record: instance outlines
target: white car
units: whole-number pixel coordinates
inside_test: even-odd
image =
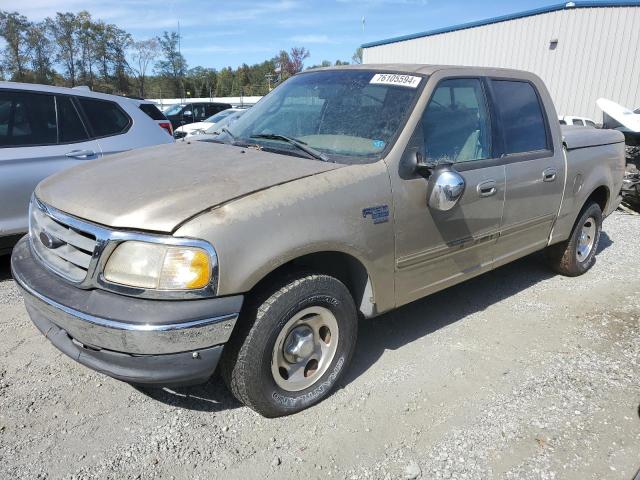
[[[189,140],[194,140],[198,141],[215,139],[222,131],[225,127],[229,127],[231,125],[241,117],[247,110],[245,109],[235,109],[237,110],[220,121],[216,123],[211,126],[206,130],[199,134],[193,135],[189,137],[188,136]]]
[[[213,115],[201,122],[197,122],[181,126],[174,131],[174,138],[178,139],[182,138],[189,137],[195,134],[201,134],[212,127],[217,123],[232,114],[239,111],[243,111],[243,109],[235,108],[229,108]]]
[[[170,125],[165,116],[150,102],[142,100],[93,92],[86,88],[68,88],[34,84],[7,82],[0,82],[0,255],[10,252],[13,245],[28,229],[28,207],[31,195],[37,184],[45,178],[62,170],[113,154],[142,147],[173,143],[174,139],[169,133]]]
[[[559,116],[559,121],[561,125],[569,125],[584,126],[596,128],[596,123],[591,119],[586,117],[572,116]]]

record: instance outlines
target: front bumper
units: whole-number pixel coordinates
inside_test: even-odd
[[[243,296],[190,300],[154,300],[134,298],[99,290],[83,290],[67,283],[49,271],[34,258],[29,245],[28,238],[24,237],[15,247],[11,261],[13,277],[23,291],[26,308],[34,324],[58,349],[83,365],[111,376],[131,383],[173,385],[206,381],[216,368],[224,343],[229,339],[243,303]]]

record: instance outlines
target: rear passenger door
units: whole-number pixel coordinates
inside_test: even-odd
[[[20,90],[2,90],[0,94],[0,236],[10,235],[26,232],[28,225],[27,211],[30,197],[37,184],[45,178],[57,172],[100,156],[100,149],[95,141],[90,140],[84,125],[70,96]]]
[[[565,169],[562,149],[554,149],[550,126],[539,90],[532,82],[519,80],[495,79],[490,81],[493,100],[499,119],[503,156],[505,162],[506,184],[505,204],[499,240],[496,245],[496,264],[502,264],[542,248],[546,245],[561,202],[565,177]]]
[[[115,102],[87,97],[78,96],[77,100],[86,123],[91,137],[97,140],[103,155],[116,153],[128,150],[132,148],[130,142],[122,136],[131,128],[132,121],[128,114]]]

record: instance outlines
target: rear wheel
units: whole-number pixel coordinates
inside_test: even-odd
[[[595,263],[595,255],[598,247],[602,226],[602,212],[600,206],[594,202],[590,202],[583,210],[580,217],[576,223],[570,237],[567,241],[546,248],[546,255],[550,265],[557,272],[566,276],[578,276],[589,270]]]
[[[230,342],[225,348],[221,365],[222,375],[233,394],[242,402],[264,416],[273,417],[295,413],[321,401],[328,395],[349,363],[355,346],[357,331],[357,316],[355,304],[346,286],[336,279],[327,275],[303,274],[283,280],[271,293],[257,294],[250,302]]]

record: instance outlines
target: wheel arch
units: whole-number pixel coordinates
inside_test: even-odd
[[[609,188],[605,185],[600,185],[594,189],[587,197],[580,211],[581,213],[587,205],[592,201],[598,204],[600,208],[604,215],[609,204],[610,198],[610,192]]]
[[[374,297],[372,281],[369,271],[362,260],[350,253],[333,250],[308,253],[289,259],[271,270],[260,278],[251,289],[249,293],[265,288],[276,279],[292,272],[306,270],[331,276],[343,282],[351,294],[358,310],[366,317],[374,316],[377,312]]]

